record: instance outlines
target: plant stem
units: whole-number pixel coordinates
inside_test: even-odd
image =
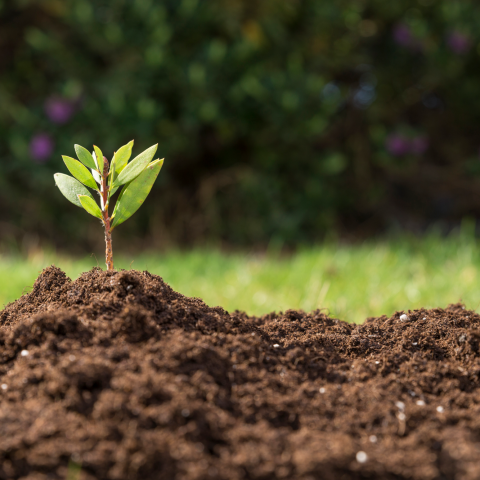
[[[113,260],[112,245],[111,232],[110,219],[108,211],[108,183],[109,163],[106,157],[103,157],[104,164],[103,168],[102,181],[102,188],[103,210],[102,208],[103,221],[105,229],[106,257],[106,261],[107,271],[111,271],[114,270]]]

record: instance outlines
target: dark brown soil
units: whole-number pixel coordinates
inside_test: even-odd
[[[402,311],[390,317],[370,318],[362,325],[347,324],[318,311],[308,313],[293,311],[256,318],[237,312],[231,314],[175,292],[160,277],[135,271],[109,273],[94,269],[73,282],[60,270],[52,266],[41,273],[31,292],[0,311],[0,479],[152,479],[179,480],[222,479],[435,479],[478,480],[480,476],[480,425],[479,364],[480,316],[461,307],[407,312],[409,320],[401,321]]]

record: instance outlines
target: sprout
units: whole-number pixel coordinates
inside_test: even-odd
[[[133,215],[142,204],[148,195],[162,167],[164,159],[152,161],[158,145],[152,146],[136,157],[129,163],[133,145],[133,140],[122,147],[114,154],[111,164],[96,145],[92,154],[86,149],[79,145],[75,145],[75,150],[79,161],[67,156],[62,157],[68,169],[73,177],[60,173],[54,174],[55,182],[63,195],[71,202],[101,220],[105,230],[106,252],[106,260],[107,270],[113,270],[111,231]],[[108,211],[110,200],[117,190],[122,187],[111,216]],[[100,207],[97,203],[91,193],[86,187],[90,187],[100,195]]]

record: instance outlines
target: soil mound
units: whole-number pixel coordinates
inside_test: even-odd
[[[370,318],[362,325],[348,324],[319,311],[274,313],[258,318],[209,307],[199,300],[174,292],[160,277],[137,271],[104,272],[96,268],[72,282],[59,268],[51,267],[41,273],[31,292],[0,311],[0,479],[110,479],[114,480],[289,479],[437,479],[476,480],[480,479],[480,427],[479,362],[480,316],[458,304],[444,309],[398,312],[391,317]]]

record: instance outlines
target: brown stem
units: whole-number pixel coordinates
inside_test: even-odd
[[[103,157],[104,164],[102,176],[102,194],[103,204],[104,208],[102,213],[105,230],[106,256],[106,261],[107,271],[111,271],[114,269],[113,260],[112,246],[111,231],[110,219],[108,211],[108,181],[109,163],[106,157]]]

